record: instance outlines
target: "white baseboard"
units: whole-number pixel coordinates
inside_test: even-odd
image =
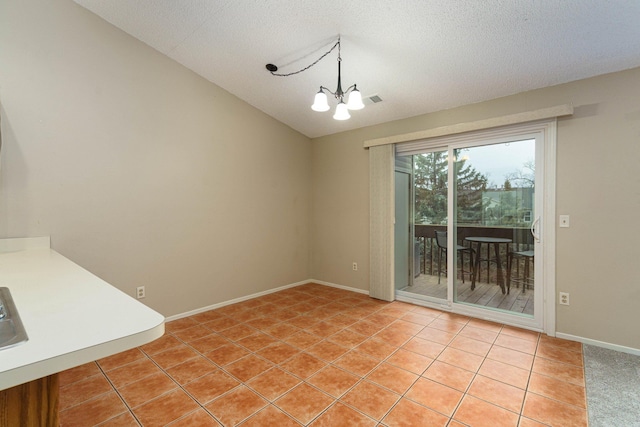
[[[315,283],[323,285],[340,289],[354,292],[369,295],[369,291],[337,284],[313,279],[311,279],[306,283]]]
[[[306,280],[304,281],[298,282],[286,285],[276,288],[237,298],[208,306],[171,316],[166,318],[164,322],[169,322],[204,312],[251,299],[262,296],[277,292],[294,287],[313,282],[312,280]]]
[[[290,284],[245,296],[230,300],[193,310],[175,315],[166,318],[165,322],[176,320],[219,308],[255,298],[305,284],[314,283],[359,293],[368,294],[369,292],[361,289],[353,288],[332,283],[311,279],[306,280]]]
[[[556,337],[573,341],[581,342],[581,343],[595,346],[617,351],[634,355],[640,356],[640,349],[637,349],[620,345],[609,343],[591,339],[564,333],[556,332]]]

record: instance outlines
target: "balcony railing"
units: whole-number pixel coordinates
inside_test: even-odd
[[[465,241],[465,237],[491,237],[511,239],[512,243],[505,245],[500,245],[501,259],[507,260],[507,251],[516,251],[529,250],[533,248],[533,239],[529,227],[516,227],[469,225],[460,225],[456,227],[457,244],[469,247],[469,242]],[[437,245],[435,239],[435,231],[447,231],[447,227],[443,225],[423,224],[415,224],[415,237],[420,243],[420,273],[433,275],[437,274]],[[479,278],[486,277],[486,282],[495,281],[494,272],[491,271],[491,262],[486,262],[480,265]],[[483,260],[491,257],[487,255],[478,254]],[[489,250],[488,244],[480,250]],[[519,270],[519,263],[513,267]]]

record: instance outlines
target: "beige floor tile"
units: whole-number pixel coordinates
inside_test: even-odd
[[[333,403],[334,399],[322,392],[304,383],[296,387],[274,402],[277,407],[300,422],[306,424],[310,422]]]
[[[301,425],[288,415],[283,412],[278,408],[272,405],[271,405],[261,410],[241,424],[242,427],[270,427],[274,426],[283,427],[298,427]]]
[[[339,402],[337,402],[320,416],[309,426],[314,427],[333,427],[337,426],[362,427],[373,427],[378,424],[376,421],[353,409]]]
[[[273,364],[265,360],[253,355],[249,355],[224,367],[225,371],[229,373],[240,381],[245,382],[251,379],[273,367]]]
[[[398,367],[419,375],[421,375],[429,366],[434,360],[430,358],[404,349],[400,349],[386,360],[386,362]]]
[[[240,386],[206,405],[205,408],[226,426],[234,426],[246,419],[267,406],[268,402],[251,390],[244,386]]]
[[[461,400],[464,394],[462,392],[426,378],[420,378],[405,395],[405,397],[421,405],[432,409],[447,416],[451,416]]]
[[[130,408],[134,408],[154,399],[163,394],[178,388],[178,385],[164,373],[156,373],[124,387],[118,389],[118,392]]]
[[[175,381],[182,385],[184,385],[217,369],[215,365],[208,359],[202,356],[197,357],[189,360],[181,364],[168,369],[166,371]]]
[[[357,409],[366,415],[380,421],[400,398],[399,395],[367,381],[362,381],[339,400]]]
[[[218,365],[223,366],[230,364],[250,354],[250,351],[236,344],[230,343],[231,344],[224,345],[216,349],[205,354],[207,358]]]
[[[526,393],[525,402],[522,415],[528,418],[548,425],[559,426],[583,427],[588,425],[588,419],[586,410],[532,393]]]
[[[485,401],[481,400],[469,395],[466,395],[456,411],[453,418],[458,421],[471,426],[484,427],[516,427],[518,423],[519,418],[518,414]]]
[[[584,369],[578,366],[557,362],[543,358],[535,357],[532,371],[537,373],[569,382],[573,384],[584,386],[585,384]]]
[[[303,379],[306,379],[326,366],[328,363],[304,352],[297,355],[280,365],[285,370]]]
[[[144,425],[163,425],[173,421],[185,415],[198,409],[199,407],[197,403],[187,395],[184,391],[178,389],[165,394],[138,407],[132,410],[137,419]]]
[[[394,392],[402,395],[415,383],[419,376],[415,374],[399,368],[387,363],[382,363],[371,372],[366,378],[367,380],[384,387]]]
[[[449,364],[437,361],[434,361],[428,369],[424,372],[423,377],[427,378],[463,392],[467,389],[473,378],[476,373]]]
[[[123,366],[144,358],[146,357],[142,351],[137,348],[125,351],[106,358],[100,359],[97,362],[100,367],[105,371],[109,371]]]
[[[184,387],[186,391],[198,401],[202,405],[204,405],[241,384],[241,383],[220,369],[216,369],[216,370],[191,382]]]
[[[365,376],[375,368],[380,362],[380,361],[364,353],[354,350],[349,352],[334,362],[335,365],[361,377]]]
[[[275,367],[255,377],[246,383],[251,388],[270,401],[273,401],[280,397],[284,394],[302,382],[300,379],[292,375],[277,367]]]
[[[478,372],[481,375],[512,385],[521,389],[526,389],[530,374],[530,371],[486,358]]]
[[[167,425],[167,427],[221,427],[221,424],[217,422],[214,418],[203,409],[199,409],[184,416],[178,419]]]
[[[188,344],[197,351],[203,354],[207,353],[225,345],[231,344],[229,340],[215,333],[211,333],[211,334],[201,338],[193,341]]]
[[[84,427],[88,425],[87,420],[91,420],[90,425],[96,425],[102,422],[110,419],[127,411],[126,407],[114,391],[110,391],[83,402],[80,404],[61,411],[59,413],[61,425],[73,427]]]
[[[442,362],[450,364],[475,373],[479,368],[484,360],[484,358],[480,356],[461,350],[449,346],[440,353],[436,360]]]
[[[102,373],[96,362],[90,362],[65,371],[61,372],[59,376],[59,383],[60,387],[62,387],[89,377],[98,374]]]
[[[508,364],[524,369],[531,370],[533,363],[535,357],[531,354],[525,353],[507,348],[496,345],[494,345],[491,349],[487,356],[487,358]]]
[[[346,371],[333,366],[328,366],[308,379],[308,383],[312,384],[312,385],[336,398],[341,396],[358,382],[361,378]]]
[[[572,405],[586,409],[586,391],[584,387],[550,377],[538,374],[534,372],[531,376],[527,391],[534,393]]]
[[[404,344],[402,348],[409,351],[428,357],[435,360],[446,347],[445,345],[436,342],[421,338],[416,337],[411,340],[405,344]]]
[[[149,359],[145,358],[132,363],[105,373],[106,375],[113,385],[114,387],[119,388],[126,386],[126,385],[137,381],[147,376],[157,373],[164,372],[154,362]]]
[[[524,390],[513,386],[478,374],[474,379],[468,391],[468,394],[493,404],[504,408],[513,412],[520,413],[523,403],[525,394]]]
[[[350,350],[347,348],[327,340],[324,340],[306,349],[306,353],[318,358],[327,362],[332,362],[346,353]]]
[[[420,405],[410,400],[402,398],[398,403],[383,420],[385,425],[392,427],[420,427],[424,426],[443,427],[447,425],[449,418],[428,408]]]
[[[112,391],[112,387],[103,374],[99,372],[97,374],[80,380],[60,388],[59,403],[59,410],[63,410],[83,402],[94,398],[102,394]]]

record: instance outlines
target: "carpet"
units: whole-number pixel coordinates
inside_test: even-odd
[[[583,350],[585,365],[585,377],[590,427],[640,427],[640,356],[633,355],[590,345],[584,345]]]

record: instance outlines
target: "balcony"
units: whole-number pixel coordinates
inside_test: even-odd
[[[527,284],[523,292],[524,285],[516,280],[511,280],[510,292],[504,295],[498,281],[499,272],[495,261],[487,261],[487,258],[495,258],[493,245],[483,244],[480,247],[480,259],[475,288],[471,289],[471,279],[466,276],[463,284],[459,269],[457,269],[458,279],[456,285],[457,294],[455,301],[510,311],[533,316],[534,304],[533,284]],[[416,266],[413,285],[400,290],[416,294],[443,299],[447,299],[447,286],[446,279],[438,281],[438,249],[435,238],[435,231],[446,231],[446,226],[423,224],[415,224],[415,238],[419,245],[419,256],[415,256],[419,263],[419,271]],[[497,227],[470,225],[457,226],[457,244],[469,247],[470,243],[466,238],[479,236],[510,239],[511,243],[498,245],[502,266],[503,282],[507,282],[507,256],[509,251],[533,250],[533,239],[529,229],[525,227]],[[526,259],[513,258],[512,267],[512,278],[523,279]],[[486,255],[490,248],[492,257]],[[477,250],[478,245],[474,244],[473,248]]]

